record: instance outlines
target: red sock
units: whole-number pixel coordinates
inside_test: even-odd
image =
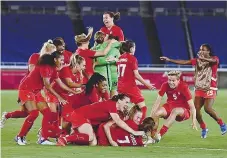
[[[167,132],[169,128],[166,126],[164,124],[160,130],[160,132],[159,132],[162,137],[166,132]]]
[[[146,117],[147,107],[145,106],[141,108],[142,113],[143,115],[141,120],[142,120]]]
[[[65,137],[67,142],[70,142],[75,143],[79,145],[88,145],[89,143],[89,136],[87,134],[79,133],[72,133],[74,134]]]
[[[20,132],[18,135],[20,137],[26,136],[32,126],[34,122],[38,116],[39,115],[39,111],[38,110],[34,110],[32,111],[31,111],[25,120]]]
[[[49,108],[46,108],[42,110],[41,113],[43,114],[42,125],[42,137],[45,139],[49,138],[48,137],[48,131],[50,126],[51,116],[51,112]]]
[[[217,120],[217,122],[220,126],[224,124],[224,123],[221,118]]]
[[[24,118],[28,116],[30,114],[28,112],[24,111],[15,111],[11,112],[8,112],[5,117],[8,119],[9,118]]]
[[[200,128],[202,129],[206,129],[206,125],[203,121],[201,124],[200,122]]]

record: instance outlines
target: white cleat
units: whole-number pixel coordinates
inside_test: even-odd
[[[143,143],[146,145],[153,144],[157,142],[152,138],[149,136],[147,141]]]
[[[26,136],[22,137],[22,139],[25,144],[27,144],[26,137],[24,137]],[[14,136],[16,137],[14,139],[16,143],[18,140],[18,136]]]
[[[2,117],[0,123],[0,127],[3,128],[7,119],[5,116],[6,116],[7,112],[3,112],[2,115]]]
[[[155,138],[156,143],[159,143],[162,137],[161,137],[160,133],[158,133]]]
[[[25,137],[19,137],[17,136],[15,140],[16,141],[18,145],[26,145],[26,143],[25,143],[23,138]]]
[[[37,144],[44,145],[56,145],[56,143],[54,143],[48,140],[49,139],[43,140],[45,139],[39,139],[37,143]]]

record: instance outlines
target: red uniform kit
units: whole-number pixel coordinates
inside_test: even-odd
[[[210,89],[209,91],[195,90],[195,96],[197,96],[205,98],[216,98],[217,90],[218,90],[217,85],[217,71],[219,63],[219,58],[216,56],[211,57],[214,59],[216,59],[217,63],[216,63],[211,66],[212,72],[211,82],[210,85]],[[191,59],[191,61],[192,65],[196,65],[197,63],[197,59],[195,58],[193,59]]]
[[[85,71],[87,74],[87,75],[91,76],[94,72],[93,63],[93,59],[96,52],[91,50],[87,49],[84,50],[79,48],[79,49],[76,50],[76,53],[84,58],[86,62],[86,67]]]
[[[138,70],[138,63],[136,57],[133,56],[128,53],[124,53],[124,54],[120,56],[118,63],[117,61],[118,73],[118,89],[119,93],[122,93],[128,95],[130,98],[131,102],[136,103],[134,104],[139,103],[144,101],[144,99],[139,88],[137,87],[136,83],[136,79],[134,74],[134,70]]]
[[[70,116],[67,117],[66,120],[67,121],[72,123],[72,128],[75,128],[79,127],[85,123],[88,123],[92,125],[98,125],[109,120],[110,118],[110,113],[117,113],[116,102],[111,100],[106,100],[108,101],[94,103],[92,104],[86,105],[80,108],[73,111]]]
[[[124,36],[123,32],[121,28],[115,25],[113,26],[109,29],[106,27],[105,26],[100,29],[100,31],[106,34],[116,36],[114,37],[118,37],[118,41],[124,41]]]
[[[176,117],[176,121],[181,121],[186,120],[190,118],[190,108],[187,102],[188,100],[192,99],[192,97],[187,84],[183,82],[180,82],[178,86],[174,89],[170,88],[168,83],[166,82],[164,83],[163,83],[159,92],[159,95],[162,96],[166,93],[167,95],[167,104],[166,102],[163,106],[165,109],[167,113],[167,115],[165,119],[168,118],[171,113],[171,111],[175,108],[179,107],[184,109],[184,113],[182,116],[178,116]]]
[[[56,67],[52,67],[47,65],[42,65],[44,66],[35,66],[34,70],[28,74],[28,75],[19,86],[19,98],[21,99],[21,103],[23,104],[27,101],[34,101],[39,102],[39,100],[37,100],[41,97],[37,97],[37,93],[44,87],[43,78],[51,78],[51,80],[58,78]],[[41,101],[43,102],[43,98]]]
[[[114,141],[120,146],[144,146],[142,139],[142,136],[135,136],[121,128],[117,126],[117,127],[114,126],[110,128],[111,135],[113,140]],[[109,146],[110,144],[104,130],[104,127],[103,127],[105,123],[104,123],[100,125],[98,131],[98,144],[102,146]],[[128,120],[126,121],[125,121],[129,127],[133,128],[132,129],[137,131],[138,129],[138,125],[132,120]]]
[[[69,64],[70,63],[70,59],[72,55],[72,52],[65,50],[63,52],[64,60],[64,64]]]

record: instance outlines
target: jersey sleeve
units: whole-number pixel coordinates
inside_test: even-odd
[[[197,60],[198,59],[194,58],[190,60],[192,65],[196,65],[197,61]]]
[[[46,78],[51,78],[53,74],[52,68],[49,66],[43,66],[41,67],[40,68],[40,73],[41,77]]]
[[[186,99],[188,101],[192,99],[192,96],[188,86],[186,85],[184,85],[182,89],[182,92]]]
[[[158,93],[159,93],[160,96],[163,96],[167,90],[167,83],[166,83],[162,84],[162,85]]]
[[[119,36],[118,34],[119,40],[120,41],[124,41],[124,35],[122,30],[120,28],[119,32]]]
[[[59,73],[59,77],[62,78],[71,78],[70,71],[71,70],[67,67],[64,67]]]
[[[212,58],[216,59],[217,63],[215,64],[219,65],[219,58],[216,56],[215,56]]]
[[[138,62],[136,58],[134,58],[136,57],[132,58],[131,63],[132,70],[138,70]]]
[[[88,49],[87,49],[85,53],[85,54],[87,57],[91,57],[91,58],[95,56],[96,51],[95,51]]]
[[[88,97],[90,102],[92,103],[99,102],[99,97],[98,96],[95,88],[94,87],[91,93]]]
[[[108,104],[110,104],[108,107],[109,114],[110,113],[117,113],[116,104],[116,102],[112,101]]]
[[[31,64],[36,65],[38,61],[39,57],[40,56],[36,54],[32,54],[29,59],[28,62],[29,66]]]

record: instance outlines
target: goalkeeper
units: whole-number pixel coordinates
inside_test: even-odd
[[[115,61],[107,62],[106,59],[110,57],[113,58],[119,58],[120,54],[120,51],[119,51],[121,44],[120,42],[117,42],[113,43],[111,48],[107,55],[103,57],[98,57],[93,60],[95,60],[94,71],[106,77],[107,80],[110,93],[110,97],[111,97],[117,94],[117,84],[118,78],[116,62]],[[106,37],[105,34],[100,31],[97,31],[94,36],[95,44],[92,49],[93,50],[97,51],[101,51],[105,49],[106,48],[108,44],[106,41],[114,37],[108,36],[108,39],[104,38]]]

